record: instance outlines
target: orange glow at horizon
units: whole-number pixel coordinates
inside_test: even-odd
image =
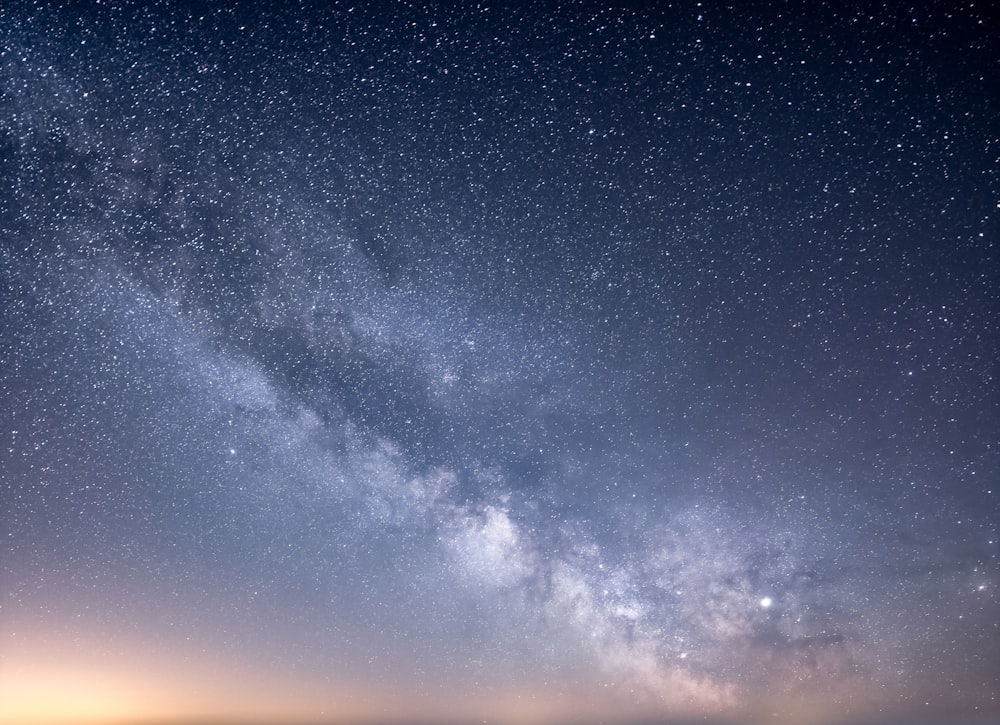
[[[594,693],[492,692],[477,695],[442,692],[439,697],[390,694],[361,687],[339,689],[271,679],[236,669],[227,673],[210,673],[202,662],[181,671],[166,659],[161,662],[162,671],[123,658],[113,664],[79,657],[59,664],[46,657],[22,657],[13,662],[6,654],[0,672],[0,725],[68,725],[72,724],[221,722],[226,723],[281,722],[310,723],[333,723],[433,721],[458,723],[483,720],[484,716],[515,725],[577,719],[582,715],[611,719],[624,715],[621,707]],[[634,718],[639,710],[626,712]]]
[[[749,712],[722,707],[711,712],[684,708],[655,697],[636,698],[610,688],[552,683],[534,683],[469,693],[445,688],[426,691],[404,682],[389,686],[304,675],[298,677],[275,667],[239,661],[236,656],[207,652],[191,642],[184,646],[109,636],[91,630],[89,636],[59,635],[37,623],[14,630],[7,621],[0,637],[0,725],[134,725],[144,723],[261,723],[334,724],[386,722],[434,722],[454,724],[489,721],[513,725],[538,725],[555,722],[623,722],[670,717],[739,717],[740,724],[756,720]],[[827,722],[834,713],[816,703],[789,701],[759,702],[750,709],[764,722]]]
[[[268,722],[333,723],[432,721],[448,723],[481,722],[485,717],[512,725],[526,725],[565,720],[626,719],[657,714],[656,708],[618,700],[601,690],[539,686],[467,693],[445,690],[419,693],[405,686],[380,689],[367,684],[300,678],[250,667],[233,659],[203,652],[179,651],[162,646],[100,635],[57,637],[38,628],[33,632],[20,627],[17,636],[5,631],[0,648],[0,725],[70,725],[197,722],[240,723]]]
[[[304,677],[300,678],[258,667],[191,646],[181,648],[161,642],[129,641],[92,630],[87,636],[55,634],[59,627],[47,628],[36,622],[16,627],[8,620],[0,639],[0,725],[52,725],[160,722],[234,722],[354,723],[379,721],[435,720],[441,722],[480,721],[486,716],[514,725],[590,716],[622,716],[622,703],[614,703],[602,693],[582,691],[551,692],[545,687],[463,693],[453,691],[417,692],[407,685],[382,689],[368,684]],[[632,716],[639,710],[624,707]]]
[[[346,685],[303,683],[267,673],[209,653],[171,650],[140,642],[126,643],[94,634],[88,637],[59,637],[37,631],[19,629],[17,637],[6,628],[0,647],[0,725],[45,725],[57,723],[102,723],[156,721],[253,721],[277,718],[308,722],[337,722],[363,715],[365,697]]]
[[[13,667],[6,663],[0,671],[0,725],[46,725],[53,723],[177,722],[196,721],[223,722],[292,721],[299,723],[355,721],[382,714],[365,697],[332,688],[328,694],[287,682],[269,681],[257,675],[239,671],[210,674],[198,666],[187,672],[177,671],[163,662],[164,673],[152,671],[136,672],[122,665],[107,666],[79,661],[63,665],[22,663]]]

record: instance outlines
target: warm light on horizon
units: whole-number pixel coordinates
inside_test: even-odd
[[[479,723],[485,721],[507,725],[541,725],[554,722],[626,721],[663,717],[662,703],[629,701],[608,691],[569,686],[540,685],[491,689],[475,693],[443,690],[428,694],[402,683],[390,688],[294,678],[285,673],[267,672],[212,653],[172,650],[139,641],[123,643],[120,639],[91,632],[89,636],[64,639],[23,625],[18,636],[5,635],[0,673],[0,725],[134,725],[138,723],[359,723],[392,722]]]
[[[158,693],[138,678],[124,672],[71,665],[32,664],[5,665],[0,681],[0,722],[5,725],[64,722],[103,722],[148,717],[151,713],[157,717],[174,717],[184,714],[171,708],[165,693]]]
[[[331,709],[338,699],[350,700],[342,691],[320,694],[317,689],[265,673],[206,652],[168,651],[144,642],[126,642],[92,633],[88,637],[65,639],[20,628],[20,636],[5,635],[0,672],[0,725],[46,725],[50,723],[166,722],[203,720],[245,722],[253,720],[290,717],[298,721],[338,721],[358,713]]]
[[[663,692],[642,694],[609,687],[595,688],[563,681],[509,683],[472,692],[454,688],[422,689],[411,682],[376,683],[294,674],[276,664],[250,663],[233,654],[204,649],[204,643],[167,643],[160,639],[128,638],[90,627],[85,634],[61,635],[58,621],[7,620],[0,641],[0,725],[93,725],[192,724],[247,725],[254,724],[343,725],[399,723],[522,725],[652,722],[703,720],[713,723],[812,725],[875,714],[885,722],[897,722],[880,711],[877,700],[858,691],[852,708],[831,711],[827,703],[791,698],[759,701],[738,711],[728,708],[724,699],[708,710],[704,695],[682,696],[684,681],[661,683]]]

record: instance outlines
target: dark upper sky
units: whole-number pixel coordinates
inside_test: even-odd
[[[997,372],[1000,54],[989,4],[679,3],[638,10],[585,4],[277,3],[273,5],[7,2],[0,12],[0,524],[2,531],[0,723],[120,718],[614,720],[700,716],[778,719],[1000,713],[1000,483]]]

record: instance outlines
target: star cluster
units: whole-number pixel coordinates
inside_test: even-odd
[[[623,721],[699,717],[789,721],[859,717],[1000,716],[1000,526],[997,366],[1000,98],[995,20],[982,5],[874,8],[863,3],[681,3],[629,9],[594,4],[384,3],[11,3],[0,9],[0,339],[1,723],[216,719],[244,721]]]

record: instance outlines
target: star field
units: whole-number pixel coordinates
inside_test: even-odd
[[[592,4],[386,3],[11,3],[0,9],[0,659],[0,723],[187,722],[797,722],[923,718],[989,723],[1000,717],[1000,475],[997,377],[1000,93],[995,14],[983,3],[874,6],[863,3],[661,3],[641,9]]]

